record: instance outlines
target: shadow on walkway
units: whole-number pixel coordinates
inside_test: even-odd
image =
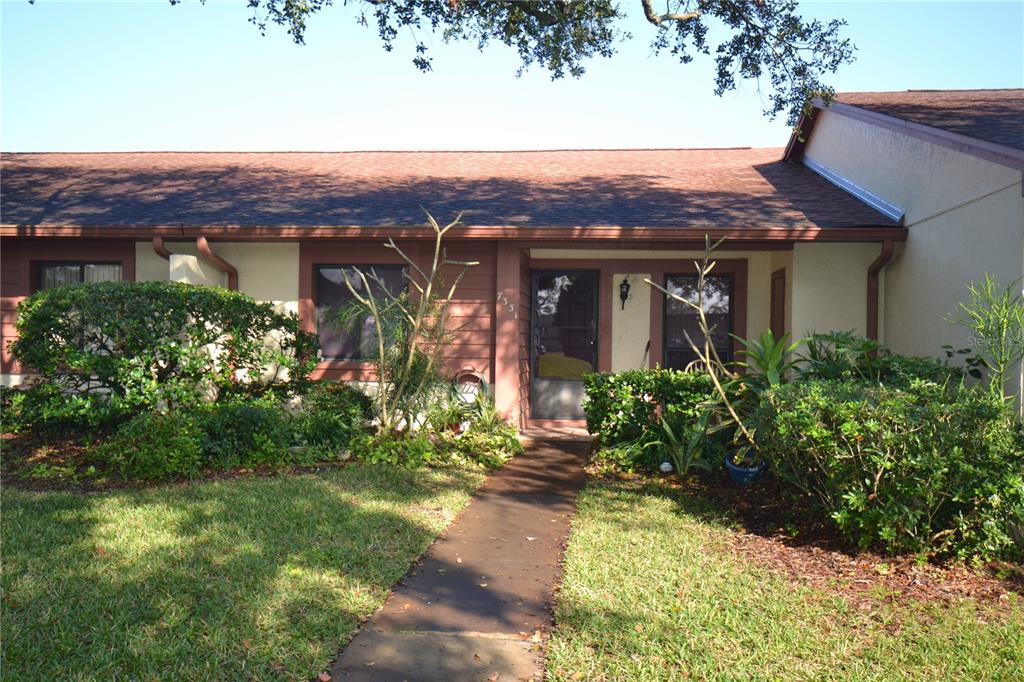
[[[540,441],[528,445],[525,453],[491,476],[452,526],[434,544],[336,661],[331,671],[334,680],[485,680],[498,674],[502,681],[542,677],[540,636],[552,625],[551,598],[560,578],[560,563],[577,494],[584,484],[583,464],[589,443]]]

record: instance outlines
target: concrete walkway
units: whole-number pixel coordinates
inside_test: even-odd
[[[584,481],[582,466],[589,443],[565,441],[536,441],[527,445],[526,451],[488,479],[452,526],[440,537],[336,661],[330,672],[334,680],[365,680],[399,682],[541,680],[543,673],[542,642],[552,622],[551,600],[560,578],[560,562],[577,494]]]

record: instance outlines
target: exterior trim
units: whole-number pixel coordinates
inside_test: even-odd
[[[452,233],[447,239],[451,242],[466,240],[510,240],[545,243],[583,240],[621,244],[626,241],[703,244],[706,236],[714,240],[725,237],[733,244],[765,242],[775,243],[817,241],[846,242],[874,242],[888,240],[904,241],[908,235],[904,228],[877,224],[857,227],[821,227],[769,228],[755,226],[740,228],[694,227],[666,228],[605,226],[565,227],[468,226]],[[49,237],[144,240],[157,236],[182,240],[204,237],[211,239],[238,241],[312,240],[353,238],[370,240],[399,239],[434,240],[432,228],[419,226],[376,227],[220,226],[203,227],[157,226],[138,227],[118,226],[33,226],[0,224],[0,237]]]
[[[1019,170],[1024,171],[1024,151],[957,133],[879,113],[854,105],[837,102],[826,105],[820,98],[816,98],[813,103],[816,108],[829,110],[841,115],[902,133],[935,144]]]
[[[229,290],[238,290],[238,272],[236,268],[218,255],[212,250],[205,236],[200,236],[196,238],[197,248],[201,258],[223,273],[227,276],[227,285]]]
[[[770,330],[776,339],[782,338],[786,331],[786,285],[787,269],[783,267],[771,272],[769,324]]]
[[[167,248],[162,237],[158,236],[154,236],[152,240],[153,249],[156,254],[162,258],[169,261],[170,259],[171,253]]]
[[[905,214],[904,210],[867,189],[848,179],[821,163],[809,157],[803,157],[803,165],[808,168],[834,185],[842,189],[898,223],[902,225]]]
[[[782,160],[786,162],[798,161],[803,157],[805,149],[815,125],[819,108],[811,106],[810,111],[802,112],[798,121],[791,135],[784,152]]]
[[[525,421],[527,428],[540,429],[587,429],[586,419],[575,420],[577,419],[535,419],[531,418]]]
[[[493,326],[494,330],[493,394],[496,407],[502,415],[515,421],[521,426],[525,423],[526,413],[530,408],[522,403],[521,364],[524,360],[521,356],[520,327],[521,270],[525,257],[520,247],[512,243],[502,243],[497,246],[495,283],[496,295]]]
[[[891,240],[882,243],[880,254],[869,266],[867,277],[867,318],[866,329],[868,338],[875,341],[879,341],[879,274],[891,260],[894,252],[894,244]]]

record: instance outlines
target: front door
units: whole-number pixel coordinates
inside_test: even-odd
[[[560,271],[533,271],[532,277],[531,346],[531,417],[542,419],[582,419],[583,375],[596,370],[598,354],[597,312],[598,308],[598,274],[593,271],[564,270]]]

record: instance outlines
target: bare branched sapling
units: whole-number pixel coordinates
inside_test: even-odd
[[[457,288],[470,268],[480,263],[450,259],[444,244],[445,235],[460,223],[461,215],[443,227],[426,211],[428,223],[434,231],[433,250],[429,263],[421,265],[390,238],[384,245],[396,253],[405,264],[406,291],[393,293],[374,269],[351,268],[352,275],[345,273],[345,282],[355,302],[355,313],[373,324],[378,385],[376,397],[381,433],[388,433],[411,426],[424,406],[424,399],[435,381],[442,348],[458,330],[449,329],[450,309]],[[351,308],[342,314],[342,323],[352,323],[353,312]]]
[[[742,449],[756,448],[754,433],[744,424],[726,390],[725,384],[738,382],[741,377],[723,362],[711,341],[716,326],[709,323],[705,309],[705,283],[717,264],[712,258],[713,252],[723,243],[725,237],[713,243],[706,234],[704,255],[701,261],[694,263],[697,275],[697,300],[693,301],[671,291],[649,279],[643,281],[666,296],[686,306],[694,311],[703,339],[701,344],[696,343],[688,332],[684,332],[687,341],[698,359],[697,363],[704,369],[711,379],[720,402],[748,445]]]

